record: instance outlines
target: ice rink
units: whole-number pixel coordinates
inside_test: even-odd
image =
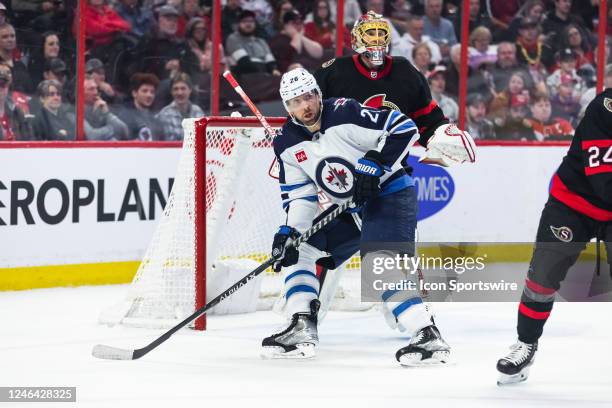
[[[288,407],[477,407],[595,407],[612,406],[612,330],[610,320],[612,305],[608,303],[557,303],[546,328],[531,376],[526,383],[501,388],[496,385],[495,362],[513,343],[517,304],[511,303],[451,303],[435,305],[438,326],[453,348],[452,363],[444,367],[411,369],[400,367],[394,357],[395,351],[407,343],[406,338],[388,328],[379,312],[331,312],[319,329],[321,342],[316,359],[307,361],[263,360],[259,357],[259,345],[263,337],[277,330],[280,317],[270,312],[210,318],[207,332],[182,331],[139,361],[103,361],[91,357],[91,349],[96,343],[133,348],[143,347],[163,331],[100,326],[97,322],[98,312],[124,296],[126,286],[114,286],[46,289],[16,292],[0,292],[0,386],[77,386],[77,403],[56,404],[51,406],[116,407]]]

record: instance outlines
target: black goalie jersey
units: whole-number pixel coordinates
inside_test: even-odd
[[[607,222],[612,221],[612,88],[608,88],[591,102],[587,108],[584,117],[577,128],[569,150],[553,179],[551,190],[551,195],[571,208],[596,220]]]
[[[356,55],[333,59],[325,63],[314,75],[321,89],[324,98],[341,97],[350,97],[369,107],[395,109],[409,116],[417,125],[420,135],[419,143],[424,146],[437,127],[448,122],[441,109],[432,98],[428,83],[424,77],[409,61],[402,57],[386,57],[382,70],[371,71],[362,63],[357,54]]]

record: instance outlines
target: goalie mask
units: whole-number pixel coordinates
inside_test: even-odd
[[[383,64],[385,55],[389,50],[389,46],[391,39],[391,31],[388,23],[383,16],[372,11],[368,11],[367,14],[362,15],[355,23],[351,32],[351,37],[352,47],[354,51],[360,54],[364,54],[368,57],[372,64],[378,66]]]
[[[311,98],[317,98],[319,103],[319,112],[317,118],[317,123],[320,119],[322,108],[322,93],[313,75],[303,68],[297,68],[283,74],[281,79],[279,92],[285,108],[291,117],[294,123],[301,125],[296,119],[292,111],[293,105],[301,103],[300,100],[311,100]]]

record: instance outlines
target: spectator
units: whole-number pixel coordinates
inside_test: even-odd
[[[561,34],[560,49],[569,48],[574,51],[576,58],[575,69],[577,70],[586,65],[594,66],[594,58],[592,46],[588,40],[584,38],[580,29],[577,25],[571,23],[565,27]]]
[[[547,13],[542,23],[542,30],[544,34],[550,36],[552,41],[556,41],[553,39],[566,28],[569,24],[573,23],[579,27],[582,32],[586,32],[582,19],[578,16],[571,14],[572,0],[554,0],[554,9]]]
[[[329,49],[335,46],[335,25],[331,20],[330,7],[327,0],[317,0],[314,5],[314,15],[313,20],[304,24],[304,35],[308,38],[320,44],[324,49]]]
[[[504,90],[495,95],[489,106],[489,115],[496,127],[503,127],[505,124],[512,100],[514,99],[521,103],[528,104],[529,100],[529,91],[527,87],[527,81],[522,72],[518,71],[511,75]]]
[[[203,18],[204,16],[202,9],[200,8],[198,0],[182,0],[181,14],[178,18],[177,23],[177,36],[181,38],[185,38],[186,27],[189,21],[193,18],[198,17]]]
[[[581,96],[580,100],[581,110],[578,118],[583,118],[586,108],[591,101],[596,97],[597,93],[596,84],[584,92]],[[608,64],[605,68],[604,79],[604,88],[612,88],[612,64]]]
[[[173,101],[162,109],[156,116],[163,128],[163,140],[183,140],[183,135],[182,120],[188,118],[201,118],[204,114],[200,107],[191,103],[190,98],[193,87],[190,79],[188,75],[184,73],[178,73],[172,78],[170,82]]]
[[[189,48],[185,60],[186,70],[193,73],[210,71],[212,66],[212,41],[206,37],[207,28],[206,25],[206,20],[200,17],[193,17],[188,23],[186,27],[186,41]],[[219,63],[221,72],[225,70],[225,58],[223,48],[219,43],[219,51],[220,59]]]
[[[357,0],[344,0],[344,22],[345,26],[352,27],[354,24],[360,17],[363,14],[360,6]],[[331,13],[331,21],[337,21],[337,4],[336,0],[329,0],[329,4]],[[308,17],[306,20],[308,21]]]
[[[450,52],[450,48],[457,43],[454,28],[451,22],[447,19],[441,16],[443,3],[443,0],[425,0],[424,34],[431,38],[435,42],[439,45],[441,53],[443,58],[447,58]]]
[[[474,139],[495,139],[495,133],[493,125],[486,117],[487,113],[486,108],[486,100],[479,94],[470,94],[467,98],[467,124],[466,129]]]
[[[152,109],[155,97],[156,89],[159,84],[159,80],[155,75],[146,73],[135,73],[130,80],[130,85],[132,100],[128,102],[118,111],[117,115],[127,126],[129,130],[128,139],[148,140],[163,140],[163,134],[162,126]]]
[[[242,0],[242,9],[252,11],[255,15],[256,23],[257,21],[258,26],[262,28],[263,32],[270,32],[274,15],[272,7],[268,0]]]
[[[517,71],[522,71],[527,82],[527,88],[531,89],[533,86],[533,82],[528,72],[521,67],[519,67],[516,56],[516,45],[509,42],[500,42],[497,47],[497,60],[491,69],[491,72],[495,88],[495,92],[501,92],[506,86],[512,74]]]
[[[299,62],[307,69],[311,70],[316,68],[320,65],[323,54],[323,47],[318,43],[308,38],[304,34],[304,28],[301,16],[295,11],[291,11],[284,14],[283,21],[283,28],[280,33],[270,40],[270,47],[281,72],[286,72],[288,66],[294,62]]]
[[[396,56],[403,56],[413,62],[412,55],[412,51],[415,45],[423,42],[429,46],[432,56],[432,62],[436,64],[440,63],[442,59],[439,46],[427,36],[423,35],[424,25],[423,16],[412,15],[407,19],[407,30],[401,37],[396,47],[392,49],[391,55]]]
[[[481,9],[481,0],[469,0],[469,33],[471,33],[478,27],[485,27],[491,31],[493,30],[493,24],[488,14]],[[460,6],[458,10],[454,15],[452,20],[455,30],[456,38],[461,38],[462,18],[462,9]]]
[[[98,95],[98,86],[95,80],[90,77],[86,77],[84,81],[84,94],[85,116],[84,122],[85,136],[87,140],[125,140],[128,136],[128,126],[110,111],[106,102]]]
[[[539,38],[539,27],[537,22],[528,17],[523,18],[519,27],[519,36],[516,43],[517,49],[517,59],[520,65],[526,65],[532,78],[536,83],[543,82],[547,75],[547,68],[551,66],[554,62],[554,55],[552,49]]]
[[[573,137],[574,130],[571,124],[566,120],[559,118],[551,118],[552,109],[549,96],[545,93],[538,92],[532,97],[530,107],[531,117],[527,119],[525,123],[531,130],[532,134],[530,137],[538,141],[559,140],[567,140]]]
[[[7,16],[7,10],[6,6],[2,3],[0,3],[0,25],[3,25],[9,22]]]
[[[420,72],[425,76],[426,76],[430,69],[432,62],[432,54],[430,49],[428,45],[424,43],[419,44],[415,45],[412,51],[412,56],[413,64],[417,69]]]
[[[95,48],[102,45],[109,45],[117,34],[130,32],[131,28],[130,23],[124,19],[110,6],[106,4],[106,0],[87,0],[87,3],[82,21],[85,26],[86,36],[91,42],[91,47]],[[73,31],[76,32],[79,19],[74,19]]]
[[[33,124],[34,134],[35,138],[41,140],[75,140],[76,136],[76,125],[74,113],[69,111],[62,103],[62,86],[58,81],[52,80],[44,80],[37,86],[37,92],[42,106],[37,114]]]
[[[470,44],[468,63],[472,68],[477,68],[483,63],[492,65],[496,63],[497,59],[497,51],[496,46],[491,46],[492,38],[490,30],[485,27],[481,26],[474,29],[469,38]]]
[[[272,73],[274,75],[280,75],[277,66],[276,61],[267,42],[262,38],[255,36],[255,13],[249,10],[244,10],[240,16],[238,30],[229,36],[227,40],[226,50],[231,69],[234,73],[239,75],[244,74],[262,72]]]
[[[528,0],[521,8],[517,16],[513,18],[508,28],[504,33],[502,37],[505,41],[515,42],[519,34],[519,28],[524,17],[527,17],[535,22],[539,26],[543,21],[545,6],[543,0]]]
[[[131,25],[131,33],[139,39],[152,30],[155,25],[155,20],[152,12],[148,7],[139,6],[139,0],[118,0],[118,4],[116,6],[117,13],[126,21]]]
[[[498,140],[531,141],[535,140],[534,135],[525,118],[529,115],[529,111],[528,107],[529,105],[528,99],[521,97],[521,95],[513,95],[511,101],[508,115],[502,126],[496,126],[496,136]]]
[[[407,0],[391,0],[391,9],[390,13],[391,19],[394,23],[400,25],[408,21],[413,14],[411,13],[412,9],[411,3]]]
[[[282,30],[283,26],[283,18],[285,13],[294,10],[294,6],[290,0],[280,0],[277,4],[275,8],[274,13],[273,22],[267,38],[271,38],[278,34]]]
[[[452,122],[456,122],[458,118],[458,113],[459,111],[457,103],[450,97],[445,94],[446,80],[444,75],[447,68],[441,65],[435,67],[427,76],[432,96],[444,113],[445,116]]]
[[[98,87],[98,91],[102,99],[104,99],[107,103],[111,104],[115,102],[118,98],[117,93],[111,84],[106,81],[105,67],[101,60],[94,58],[87,61],[85,65],[85,71],[90,77],[94,79]]]
[[[187,53],[187,46],[183,39],[177,38],[177,24],[179,13],[176,8],[170,5],[165,5],[157,9],[157,24],[153,32],[146,34],[139,43],[135,52],[134,58],[136,62],[135,67],[137,72],[146,72],[155,74],[158,78],[163,79],[170,77],[170,75],[181,70],[181,66],[180,62],[184,59]]]
[[[239,22],[239,18],[243,10],[241,6],[241,0],[227,0],[226,4],[223,8],[221,12],[221,26],[222,32],[223,42],[226,46],[227,39],[232,33],[237,31]]]
[[[31,140],[33,135],[31,126],[22,109],[16,105],[10,97],[9,92],[11,85],[12,77],[9,69],[0,69],[0,140],[6,140],[10,141],[19,140]]]
[[[546,83],[553,96],[556,95],[556,92],[561,82],[561,76],[566,75],[573,79],[574,83],[574,95],[578,97],[584,90],[584,83],[581,77],[577,73],[575,68],[577,56],[573,50],[569,48],[566,48],[557,53],[557,57],[559,68],[556,70],[547,78]]]
[[[9,93],[9,98],[16,106],[20,108],[27,118],[28,118],[31,111],[31,104],[32,98],[26,94],[16,91],[12,89],[12,78],[11,67],[5,62],[0,61],[0,71],[10,80]]]
[[[61,0],[15,0],[10,2],[11,5],[12,17],[16,27],[23,29],[27,27],[39,32],[43,32],[57,29],[57,27],[62,27],[65,23],[65,1]]]
[[[43,71],[43,80],[54,80],[58,82],[64,87],[66,83],[68,73],[66,65],[62,59],[58,58],[50,58],[45,61],[45,67]]]
[[[551,98],[552,112],[553,116],[564,119],[576,126],[581,106],[579,102],[580,94],[574,94],[575,80],[571,74],[564,73],[561,74],[559,83],[555,95]]]
[[[4,61],[11,67],[12,81],[12,86],[14,90],[31,95],[33,91],[33,84],[25,65],[20,59],[15,57],[16,45],[16,39],[15,30],[13,26],[9,24],[0,25],[0,61]]]
[[[488,104],[493,95],[492,93],[493,84],[482,71],[478,69],[473,69],[468,66],[467,93],[480,94]],[[456,44],[451,49],[451,60],[452,64],[446,74],[446,79],[447,93],[456,99],[458,95],[460,64],[461,44]]]
[[[43,73],[46,63],[46,61],[52,58],[59,58],[61,49],[59,37],[58,33],[51,31],[42,33],[40,47],[33,48],[28,65],[28,69],[31,80],[36,84],[43,80]]]
[[[490,7],[492,20],[496,26],[503,30],[506,30],[514,17],[516,16],[519,10],[523,0],[499,0],[495,1],[491,1],[489,4]]]

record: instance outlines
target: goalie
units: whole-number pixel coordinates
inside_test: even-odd
[[[298,68],[283,75],[279,92],[290,117],[274,141],[274,151],[280,166],[279,179],[283,206],[287,214],[285,223],[274,236],[272,254],[276,260],[275,271],[283,270],[285,286],[285,312],[292,317],[285,330],[264,339],[262,345],[266,357],[304,358],[313,357],[318,343],[317,324],[319,281],[315,273],[315,263],[323,257],[327,268],[333,269],[357,252],[363,243],[390,242],[414,243],[417,199],[413,180],[406,172],[401,162],[420,135],[414,122],[398,111],[373,109],[348,98],[322,99],[321,92],[313,76],[304,69]],[[411,335],[408,345],[397,351],[396,358],[403,365],[447,362],[450,351],[418,294],[407,298],[401,291],[385,291],[381,297],[386,307]],[[323,190],[336,205],[352,198],[356,206],[353,215],[344,213],[315,234],[297,250],[287,245],[313,224],[318,207],[317,189]],[[438,135],[438,154],[447,163],[460,163],[473,160],[474,150],[473,142],[467,133],[458,131]]]

